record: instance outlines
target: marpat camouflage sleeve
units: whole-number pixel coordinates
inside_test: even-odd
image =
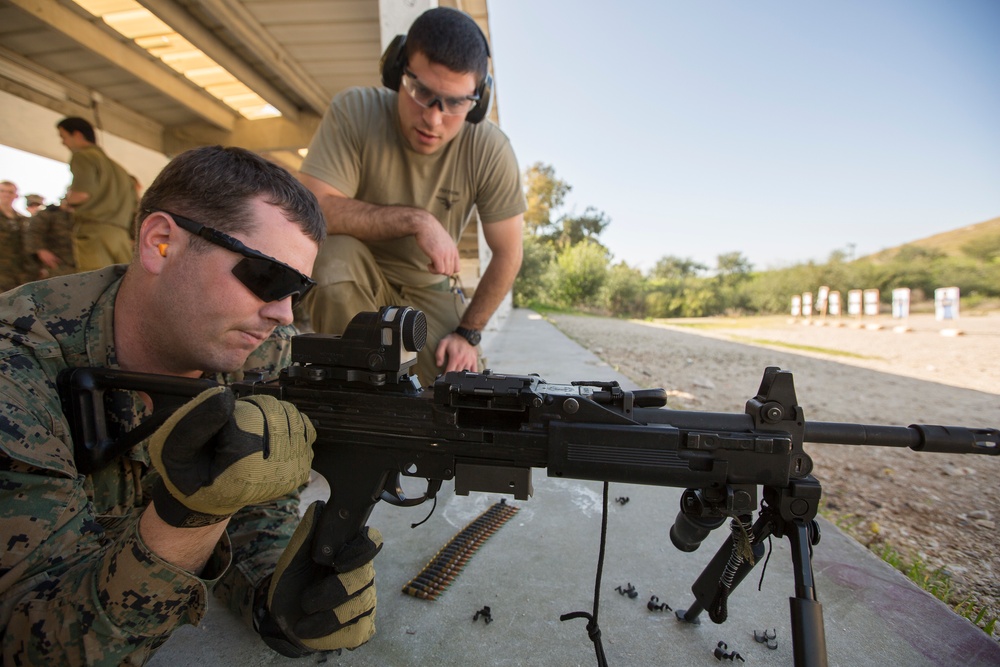
[[[160,559],[143,544],[137,526],[155,477],[144,446],[138,446],[87,477],[77,471],[70,432],[55,385],[57,373],[68,366],[116,366],[112,325],[115,299],[124,267],[110,267],[105,270],[32,283],[0,298],[0,665],[114,665],[143,663],[180,624],[197,624],[205,613],[207,596],[214,586],[227,605],[249,620],[254,588],[269,574],[298,522],[298,495],[238,512],[199,578]],[[249,358],[244,368],[255,377],[271,380],[288,362],[292,327],[281,327]],[[107,412],[116,429],[134,427],[145,409],[134,393],[116,391]],[[242,372],[215,378],[225,383],[243,377]]]
[[[137,532],[138,510],[121,514],[120,530],[109,529],[105,516],[100,522],[88,495],[87,478],[76,473],[72,448],[60,411],[52,412],[55,391],[33,360],[22,356],[0,357],[0,536],[0,631],[3,665],[117,665],[127,662],[141,663],[178,625],[198,622],[204,613],[206,597],[215,577],[229,567],[231,549],[228,539],[223,540],[201,579],[156,557],[143,543]]]
[[[232,518],[227,530],[233,548],[233,563],[214,589],[215,594],[228,608],[241,617],[249,628],[253,628],[252,618],[254,593],[258,585],[274,571],[276,564],[299,522],[298,510],[299,499],[297,494],[271,503],[244,508]]]

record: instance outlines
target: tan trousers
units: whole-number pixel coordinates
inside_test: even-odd
[[[424,312],[428,326],[427,343],[418,355],[416,371],[422,386],[430,386],[441,371],[435,363],[436,348],[440,340],[452,332],[459,325],[465,306],[461,297],[451,291],[448,278],[443,278],[439,284],[424,288],[390,284],[367,246],[356,238],[342,235],[333,235],[326,239],[317,258],[312,277],[318,284],[303,301],[302,308],[309,321],[304,325],[319,333],[341,334],[354,316],[360,312],[373,312],[384,306],[409,306]],[[483,364],[480,350],[480,371]]]
[[[130,238],[129,230],[115,225],[89,222],[81,222],[74,225],[73,240],[73,250],[77,271],[81,272],[99,269],[115,264],[127,264],[131,262],[134,241]]]

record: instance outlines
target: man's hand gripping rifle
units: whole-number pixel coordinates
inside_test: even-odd
[[[427,338],[424,314],[406,307],[387,307],[376,313],[359,313],[342,336],[308,333],[292,340],[292,363],[275,382],[243,382],[231,385],[236,395],[269,394],[295,405],[316,427],[313,468],[328,480],[331,490],[312,548],[314,561],[326,565],[364,527],[377,501],[411,507],[435,496],[444,480],[454,479],[457,495],[480,491],[512,494],[522,500],[532,495],[531,468],[544,468],[554,477],[683,488],[680,510],[669,533],[675,547],[690,552],[729,517],[732,521],[733,541],[722,547],[692,587],[696,602],[677,617],[694,623],[703,609],[719,624],[726,619],[726,598],[763,554],[762,540],[769,535],[790,538],[795,578],[795,597],[790,599],[796,665],[823,665],[826,658],[821,606],[816,597],[809,553],[819,538],[815,517],[822,492],[803,442],[902,447],[926,452],[1000,454],[1000,433],[997,429],[916,425],[906,427],[805,421],[796,399],[791,372],[767,368],[756,396],[748,400],[744,414],[668,410],[664,390],[625,391],[615,382],[548,383],[536,376],[450,372],[439,377],[431,388],[420,388],[409,371]],[[145,390],[156,398],[157,390],[176,393],[178,382],[99,369],[75,369],[66,384],[78,460],[108,460],[116,444],[94,433],[100,401],[93,394],[115,386]],[[424,495],[411,499],[402,491],[402,476],[427,479]],[[759,518],[753,522],[752,512],[758,508],[758,488],[764,489]],[[192,396],[205,387],[193,385]]]

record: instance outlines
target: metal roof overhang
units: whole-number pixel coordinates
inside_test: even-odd
[[[343,88],[359,85],[379,85],[378,60],[382,50],[381,16],[398,0],[135,0],[143,7],[279,112],[279,117],[251,120],[243,116],[72,0],[0,0],[0,90],[62,114],[96,118],[101,129],[168,156],[205,143],[236,145],[260,152],[296,170],[302,162],[298,151],[306,147],[331,97]],[[489,37],[487,0],[446,0],[436,4],[459,8],[473,16]],[[103,0],[90,0],[89,5],[101,5]]]

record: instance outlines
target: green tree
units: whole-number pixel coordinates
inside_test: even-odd
[[[937,287],[941,287],[954,285],[960,288],[963,298],[974,295],[979,297],[994,298],[1000,296],[1000,261],[987,262],[974,260],[967,257],[951,258],[947,261],[940,262],[934,266],[934,282]]]
[[[548,284],[548,275],[556,254],[550,244],[532,236],[524,236],[523,241],[523,257],[521,266],[513,287],[513,304],[518,307],[526,307],[536,302],[543,303],[551,301]]]
[[[607,278],[609,260],[606,249],[596,243],[585,241],[569,248],[560,253],[551,268],[555,271],[552,277],[553,295],[561,305],[573,307],[578,306],[593,306],[597,304],[599,292]]]
[[[657,262],[651,272],[651,277],[658,279],[669,280],[685,279],[695,277],[700,273],[708,270],[708,267],[695,261],[693,258],[682,258],[674,256],[663,256]]]
[[[941,251],[913,245],[903,245],[890,261],[880,264],[878,273],[872,273],[873,281],[865,287],[877,287],[880,291],[880,297],[883,303],[891,302],[891,289],[905,287],[919,291],[924,294],[931,294],[936,287],[935,268],[943,262],[947,261],[947,256]]]
[[[646,316],[662,318],[690,316],[693,311],[695,315],[704,314],[705,296],[702,292],[706,279],[698,275],[709,268],[692,259],[673,256],[662,256],[650,272],[645,301]]]
[[[582,215],[558,214],[572,186],[556,176],[553,166],[538,162],[525,169],[523,179],[528,208],[525,214],[524,257],[521,270],[514,286],[515,305],[527,305],[533,302],[550,305],[598,307],[598,293],[607,276],[611,253],[599,243],[598,236],[610,225],[610,218],[603,212],[589,205]]]
[[[719,313],[717,290],[711,282],[705,279],[697,279],[684,284],[671,284],[649,292],[645,296],[646,316],[658,318],[683,317],[700,317]]]
[[[719,281],[724,284],[738,284],[747,280],[752,272],[753,268],[752,264],[739,251],[735,251],[718,255],[717,260],[716,274]]]
[[[601,299],[612,315],[618,316],[645,317],[645,295],[647,291],[647,282],[640,270],[629,266],[624,262],[620,262],[611,267],[608,271],[606,280],[601,291]]]
[[[582,216],[563,216],[552,226],[556,229],[546,236],[553,244],[562,249],[577,245],[585,240],[600,244],[597,238],[607,227],[611,221],[605,213],[589,205]]]
[[[980,261],[997,263],[1000,262],[1000,234],[996,234],[984,239],[981,239],[973,243],[968,243],[962,246],[961,250],[967,256]]]
[[[555,222],[553,216],[562,207],[566,195],[573,189],[568,183],[556,177],[554,167],[540,162],[536,162],[526,169],[523,179],[525,192],[528,208],[524,215],[526,228],[531,236],[542,234],[552,228]]]
[[[717,306],[721,312],[747,311],[750,304],[750,296],[747,285],[753,275],[753,266],[747,258],[740,252],[728,252],[720,255],[716,258],[715,278]]]

